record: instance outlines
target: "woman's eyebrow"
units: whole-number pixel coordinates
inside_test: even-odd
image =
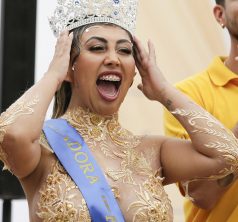
[[[121,39],[117,41],[117,44],[125,43],[129,43],[129,44],[133,45],[133,44],[130,40],[126,39]]]
[[[94,36],[90,37],[85,43],[86,45],[89,41],[93,40],[97,40],[102,42],[106,44],[107,42],[108,44],[108,40],[102,37]],[[133,44],[130,40],[126,39],[121,39],[116,42],[117,44],[126,43]]]
[[[104,38],[96,36],[93,36],[89,38],[85,43],[86,45],[89,41],[93,40],[97,40],[100,41],[104,43],[108,43],[108,41]]]

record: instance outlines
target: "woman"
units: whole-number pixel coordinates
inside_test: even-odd
[[[132,38],[130,33],[122,27],[110,23],[94,23],[76,28],[69,34],[67,30],[61,33],[56,44],[55,53],[48,70],[42,79],[30,89],[1,116],[1,142],[0,157],[5,164],[19,179],[25,191],[29,206],[30,220],[35,222],[44,221],[172,221],[172,211],[170,202],[164,190],[162,185],[201,178],[221,178],[234,172],[237,167],[237,140],[220,123],[169,84],[162,75],[156,63],[154,48],[151,42],[148,43],[149,53],[145,50],[137,38]],[[171,111],[189,133],[192,141],[186,141],[160,136],[136,136],[121,127],[118,121],[118,111],[133,81],[135,73],[135,63],[140,74],[142,82],[138,87],[148,99],[158,101]],[[56,92],[54,117],[59,119],[48,122],[43,126],[47,109]],[[102,189],[95,193],[94,185],[105,179]],[[57,149],[62,143],[66,143],[62,153],[58,153]],[[73,158],[64,160],[68,150],[72,153]],[[82,136],[78,140],[72,135],[76,132]],[[82,175],[78,180],[74,178],[73,173]],[[97,205],[98,200],[103,202],[104,206]],[[76,163],[78,168],[68,169]],[[110,189],[106,191],[102,190],[108,185]],[[102,171],[102,175],[97,174],[97,170]],[[178,146],[180,153],[174,151]],[[81,181],[86,182],[81,188]],[[84,150],[86,145],[89,151]]]

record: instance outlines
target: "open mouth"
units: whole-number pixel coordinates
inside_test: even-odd
[[[99,77],[96,82],[98,91],[101,96],[106,100],[108,101],[112,101],[116,99],[119,93],[119,89],[121,84],[121,77],[115,74],[104,74]]]

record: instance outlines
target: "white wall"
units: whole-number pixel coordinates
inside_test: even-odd
[[[12,222],[29,222],[28,215],[28,209],[27,202],[24,200],[16,200],[12,202]],[[4,201],[0,200],[0,221],[2,221],[2,206],[3,202]]]
[[[44,74],[47,70],[50,62],[53,56],[55,43],[56,43],[56,39],[53,34],[48,24],[48,18],[54,10],[54,6],[55,6],[57,1],[55,0],[51,0],[46,2],[41,0],[37,0],[37,19],[36,40],[36,50],[35,71],[35,80],[38,81]],[[52,106],[52,102],[47,113],[47,118],[51,117]]]
[[[37,20],[36,41],[36,64],[35,66],[36,80],[39,80],[41,77],[47,70],[49,63],[50,62],[53,55],[56,38],[53,35],[48,24],[48,18],[51,14],[53,11],[56,4],[56,0],[52,0],[45,2],[47,1],[38,0],[37,7]]]

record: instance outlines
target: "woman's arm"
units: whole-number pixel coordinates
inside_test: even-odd
[[[224,193],[228,190],[233,183],[233,182],[237,180],[237,174],[232,173],[222,178],[214,180],[198,180],[186,183],[186,182],[180,184],[181,188],[183,189],[185,194],[193,203],[199,207],[207,210],[211,210],[219,200]],[[236,124],[232,131],[236,138],[238,137],[238,124]]]
[[[36,167],[39,162],[41,154],[40,146],[38,142],[47,110],[52,99],[57,89],[66,77],[69,64],[72,35],[68,35],[67,30],[59,36],[55,49],[55,53],[48,70],[45,74],[43,78],[28,90],[0,116],[0,158],[5,164],[17,177],[22,178],[30,174]]]
[[[143,82],[138,87],[148,99],[158,101],[164,105],[178,120],[183,126],[189,134],[191,141],[187,141],[165,137],[162,142],[161,148],[161,154],[160,158],[163,169],[163,173],[165,177],[165,183],[173,183],[173,182],[206,177],[219,178],[229,174],[237,169],[238,160],[238,154],[237,150],[238,144],[236,139],[231,132],[224,128],[222,124],[202,108],[196,104],[166,81],[164,77],[161,73],[156,63],[154,48],[151,42],[148,43],[149,50],[148,54],[138,39],[135,37],[135,41],[137,48],[136,59],[137,67],[140,73]]]

